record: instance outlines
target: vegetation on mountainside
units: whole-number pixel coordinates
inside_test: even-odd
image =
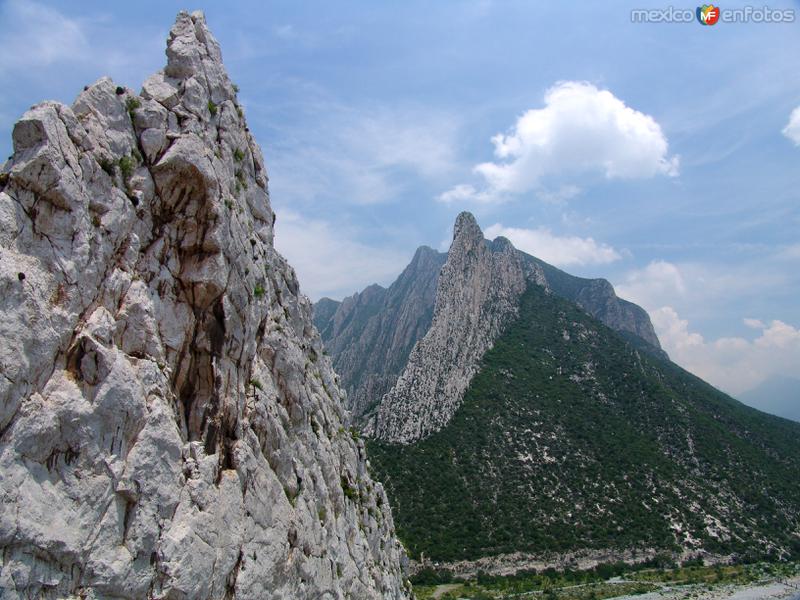
[[[683,566],[669,569],[661,568],[632,568],[625,565],[603,565],[587,571],[557,571],[550,569],[541,573],[525,572],[503,577],[494,577],[481,574],[469,580],[448,580],[445,588],[439,583],[422,582],[414,583],[414,591],[418,600],[430,600],[439,589],[440,599],[493,600],[528,598],[556,598],[560,600],[597,600],[625,595],[636,595],[669,587],[675,598],[675,592],[680,596],[696,597],[698,593],[722,587],[744,586],[782,580],[800,575],[800,563],[783,563],[775,564],[761,563],[744,565]]]
[[[702,550],[748,558],[800,555],[800,425],[747,408],[673,364],[644,352],[567,301],[532,285],[521,299],[519,319],[503,334],[486,356],[454,418],[443,430],[415,444],[403,447],[370,440],[368,452],[375,476],[386,484],[399,535],[413,555],[440,560],[468,559],[517,551],[536,553],[561,552],[577,549]]]

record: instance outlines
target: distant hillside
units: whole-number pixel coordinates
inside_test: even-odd
[[[531,284],[520,299],[519,314],[488,351],[452,419],[440,431],[407,446],[370,439],[368,449],[374,475],[386,485],[400,536],[413,555],[448,561],[517,552],[648,549],[656,551],[779,556],[800,552],[800,425],[750,409],[673,364],[644,351],[569,301]]]

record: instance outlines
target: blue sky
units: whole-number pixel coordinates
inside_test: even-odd
[[[248,2],[199,4],[222,47],[225,64],[240,88],[246,116],[268,162],[272,201],[278,214],[277,245],[297,269],[303,290],[315,300],[325,294],[339,299],[374,282],[390,284],[422,243],[446,250],[454,217],[462,210],[472,210],[485,231],[509,236],[515,244],[578,275],[607,277],[624,296],[647,307],[667,350],[676,361],[733,394],[741,392],[776,374],[800,376],[800,145],[800,111],[790,126],[792,111],[800,105],[800,80],[796,65],[800,50],[800,3],[768,3],[771,8],[795,9],[798,22],[787,24],[632,24],[631,8],[666,8],[670,2],[572,4],[482,1],[468,2]],[[0,152],[9,155],[12,124],[31,104],[46,98],[71,103],[80,88],[105,74],[135,89],[164,63],[164,40],[180,3],[30,2],[0,1],[0,130]]]

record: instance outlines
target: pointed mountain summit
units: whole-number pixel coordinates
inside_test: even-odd
[[[438,274],[447,256],[423,245],[417,250],[412,260],[393,284],[387,289],[374,285],[339,302],[324,297],[314,306],[314,322],[326,344],[326,350],[332,354],[334,367],[346,387],[348,408],[359,416],[370,413],[394,384],[402,371],[413,347],[429,328],[432,316]]]
[[[391,287],[392,302],[367,301],[379,297],[371,287],[339,303],[325,298],[315,305],[315,321],[348,395],[348,407],[353,413],[355,421],[369,434],[389,439],[409,441],[426,435],[448,420],[459,401],[481,357],[516,311],[517,300],[529,283],[536,283],[577,304],[645,350],[665,357],[646,312],[638,306],[618,298],[607,280],[574,277],[514,248],[510,241],[502,237],[487,241],[472,213],[462,212],[456,219],[451,247],[446,256],[424,247],[425,253],[437,260],[419,261],[420,249],[411,264]],[[382,346],[374,326],[353,324],[382,322],[381,338],[392,337],[392,324],[399,319],[415,321],[417,327],[404,329],[402,353]],[[380,385],[364,384],[380,380]]]
[[[147,79],[139,95],[104,78],[84,90],[71,107],[55,102],[40,103],[27,111],[13,129],[14,154],[0,175],[0,547],[3,551],[0,587],[8,597],[34,598],[409,598],[402,571],[403,550],[396,538],[384,489],[369,476],[363,444],[345,430],[342,390],[311,321],[311,305],[300,292],[294,271],[273,247],[274,214],[270,206],[265,165],[259,147],[250,134],[216,43],[200,13],[180,13],[167,39],[167,68]]]
[[[455,224],[453,241],[438,281],[433,319],[430,328],[412,351],[402,374],[394,386],[381,401],[374,428],[366,431],[380,438],[408,443],[439,429],[451,418],[483,355],[516,312],[518,301],[529,280],[544,283],[540,267],[528,262],[508,243],[487,243],[473,216],[469,213],[460,213]]]

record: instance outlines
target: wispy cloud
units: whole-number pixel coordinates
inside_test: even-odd
[[[796,146],[800,146],[800,107],[796,107],[792,112],[788,123],[782,131],[783,135],[792,141]]]
[[[668,261],[657,260],[651,262],[642,269],[636,269],[628,272],[623,281],[615,285],[616,292],[622,297],[637,303],[649,310],[655,309],[667,304],[674,304],[685,299],[687,292],[687,287],[683,273],[678,266]]]
[[[297,271],[302,291],[314,300],[324,296],[339,298],[349,295],[373,283],[387,284],[397,277],[410,258],[405,252],[358,242],[359,232],[355,227],[344,228],[318,218],[308,218],[296,212],[278,211],[275,233],[275,245]]]
[[[559,83],[548,90],[544,98],[545,107],[526,111],[507,133],[495,135],[492,139],[496,161],[478,164],[473,170],[482,181],[480,186],[461,184],[438,196],[439,201],[470,200],[478,202],[497,201],[541,188],[543,178],[551,176],[572,177],[587,173],[598,173],[609,179],[649,178],[658,175],[675,176],[678,172],[678,157],[669,154],[667,138],[654,118],[631,108],[609,91],[585,82],[568,81]]]
[[[562,267],[607,264],[618,260],[622,257],[614,248],[606,244],[596,242],[592,237],[583,238],[575,236],[559,236],[554,234],[547,228],[543,227],[532,229],[505,227],[498,223],[487,228],[485,233],[487,238],[492,239],[501,236],[508,238],[516,248],[528,253],[556,266]]]
[[[294,127],[280,126],[281,145],[274,148],[270,163],[275,176],[272,180],[273,191],[286,201],[310,202],[336,195],[337,202],[357,205],[376,205],[396,200],[414,183],[439,182],[456,171],[457,158],[455,152],[459,124],[454,117],[416,106],[373,108],[347,106],[329,98],[322,97],[307,103],[307,121]],[[270,122],[273,126],[277,121],[272,116]]]
[[[0,64],[0,73],[49,66],[56,63],[66,63],[85,60],[92,56],[91,49],[85,29],[85,24],[54,9],[37,3],[23,0],[7,0],[0,8],[0,37],[2,44],[4,57]]]

